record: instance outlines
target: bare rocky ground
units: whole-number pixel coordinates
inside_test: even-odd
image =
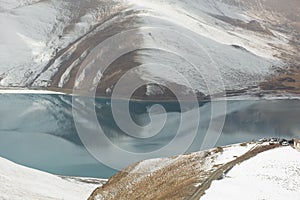
[[[88,200],[109,199],[194,199],[199,199],[211,185],[212,181],[222,178],[226,172],[236,165],[260,153],[276,148],[280,148],[280,144],[271,144],[267,143],[246,143],[225,147],[221,147],[206,151],[200,152],[168,158],[145,161],[130,166],[114,176],[110,178],[108,182],[94,191]]]

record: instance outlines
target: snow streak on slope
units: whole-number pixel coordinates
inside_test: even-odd
[[[28,200],[38,199],[49,200],[56,200],[60,199],[69,200],[77,200],[87,199],[90,194],[93,190],[98,185],[90,183],[86,183],[83,181],[77,181],[74,179],[64,179],[60,177],[50,174],[18,165],[0,157],[0,180],[1,184],[0,191],[0,199]]]
[[[281,148],[262,153],[253,158],[234,167],[222,180],[214,181],[210,189],[206,191],[206,195],[200,199],[207,200],[231,200],[240,199],[251,200],[255,199],[276,200],[286,199],[293,200],[299,200],[300,182],[300,157],[299,153],[290,147],[284,147],[286,148]]]

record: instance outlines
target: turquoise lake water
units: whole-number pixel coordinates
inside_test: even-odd
[[[0,156],[11,160],[20,164],[56,174],[63,175],[97,177],[107,178],[118,171],[109,167],[95,159],[85,148],[76,128],[76,121],[82,121],[89,128],[95,127],[92,121],[87,120],[84,116],[80,119],[74,119],[74,107],[71,96],[65,95],[19,94],[0,94]],[[134,122],[141,126],[147,126],[151,121],[149,114],[151,106],[159,104],[167,111],[167,119],[163,127],[157,134],[149,136],[149,129],[142,129],[140,137],[135,137],[124,132],[117,125],[112,112],[110,99],[97,98],[94,106],[98,122],[107,137],[112,144],[125,151],[134,154],[140,154],[142,159],[153,158],[149,153],[170,145],[170,141],[178,136],[179,143],[157,157],[176,154],[179,147],[187,146],[187,152],[199,151],[202,147],[202,141],[206,134],[211,117],[211,102],[199,103],[199,107],[193,111],[200,112],[201,119],[189,118],[191,111],[187,102],[182,109],[177,102],[140,102],[134,101],[130,102],[129,113]],[[263,137],[272,137],[291,138],[300,136],[300,101],[296,100],[237,100],[226,102],[227,108],[226,113],[221,113],[213,117],[218,118],[225,117],[225,123],[220,136],[211,146],[229,145],[235,143],[257,140]],[[107,154],[107,160],[119,160],[119,166],[125,166],[129,163],[127,156],[117,157],[120,155]],[[191,145],[185,140],[186,136],[195,130],[197,134]],[[184,127],[178,132],[181,116],[186,116],[189,120],[185,122]],[[100,140],[98,147],[105,155],[109,150],[109,146],[102,145]],[[159,120],[162,115],[159,109],[153,113],[153,118]],[[119,100],[118,104],[122,105],[124,100]],[[88,130],[80,134],[89,134]],[[119,116],[123,116],[121,112]]]

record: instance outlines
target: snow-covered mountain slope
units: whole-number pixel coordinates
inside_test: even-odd
[[[106,0],[86,1],[75,1],[69,0],[65,1],[53,0],[49,1],[35,0],[20,0],[16,1],[4,0],[0,0],[0,24],[1,28],[0,37],[0,86],[26,86],[31,84],[43,71],[52,58],[60,51],[84,35],[96,25],[108,17],[112,12],[117,11],[116,1],[109,1],[109,5]]]
[[[1,185],[0,190],[0,199],[8,200],[12,199],[17,200],[59,200],[57,199],[73,200],[77,199],[80,200],[88,198],[89,194],[101,183],[106,181],[93,179],[59,177],[54,175],[18,165],[3,158],[0,158],[0,181]]]
[[[285,195],[292,197],[296,194],[299,189],[299,153],[291,147],[282,147],[278,144],[272,145],[267,142],[265,143],[247,143],[217,148],[207,151],[200,152],[168,158],[162,158],[143,161],[128,167],[114,176],[104,185],[95,190],[90,198],[91,200],[106,199],[191,199],[198,199],[204,195],[212,183],[212,188],[208,190],[208,194],[204,197],[207,199],[222,199],[227,196],[221,195],[218,191],[223,192],[228,195],[232,194],[234,198],[227,198],[232,200],[242,198],[237,194],[244,195],[247,191],[255,193],[256,189],[260,188],[260,193],[253,194],[259,197],[269,199],[273,199],[274,195],[268,195],[273,186],[268,184],[276,184],[277,188],[282,187],[282,189],[277,191],[275,197],[285,197]],[[247,179],[247,177],[254,181],[259,181],[257,186],[253,181],[253,185],[249,183],[245,186],[240,184],[241,190],[237,187],[237,191],[234,195],[234,190],[237,184]],[[248,198],[251,199],[260,199],[258,198]],[[244,191],[239,194],[238,191]],[[250,195],[247,197],[255,197]],[[213,181],[218,179],[220,181]]]
[[[279,60],[281,54],[294,50],[294,47],[288,44],[290,36],[272,28],[270,20],[261,20],[257,17],[254,18],[254,11],[247,10],[246,5],[242,6],[238,6],[230,1],[181,1],[162,1],[158,0],[146,1],[140,1],[130,0],[143,11],[140,16],[144,24],[151,27],[167,27],[173,31],[173,33],[159,34],[152,33],[150,38],[147,34],[144,38],[144,45],[149,46],[159,46],[164,41],[174,36],[173,45],[181,47],[179,51],[172,52],[173,55],[168,54],[157,51],[144,51],[138,53],[138,59],[142,64],[153,63],[157,63],[162,64],[154,67],[152,66],[139,70],[141,78],[148,81],[153,80],[169,85],[175,82],[181,85],[186,85],[184,82],[187,78],[192,87],[205,94],[210,93],[209,89],[219,91],[224,83],[225,90],[237,91],[245,88],[258,87],[259,83],[263,81],[274,72],[274,66],[279,67],[284,65]],[[191,62],[186,55],[191,54],[199,57],[201,64]],[[170,66],[175,70],[184,76],[178,79],[169,69],[160,65]],[[186,42],[179,37],[191,37],[199,46]],[[188,59],[184,61],[176,53],[178,52],[184,59]],[[213,63],[210,62],[212,58]]]
[[[121,91],[125,91],[120,96],[126,95],[133,81],[139,82],[145,85],[135,93],[136,98],[174,96],[166,87],[172,88],[173,92],[186,95],[196,91],[200,95],[221,93],[224,89],[234,94],[247,93],[261,94],[260,85],[285,65],[289,66],[296,58],[298,53],[297,44],[297,31],[293,31],[297,26],[290,20],[287,10],[277,9],[268,1],[256,1],[252,3],[234,0],[170,0],[166,1],[158,0],[133,0],[61,1],[55,0],[47,1],[27,0],[15,1],[1,0],[0,5],[0,24],[2,28],[0,35],[0,87],[47,87],[52,90],[62,90],[66,92],[72,92],[73,87],[83,92],[96,87],[98,95],[109,96],[121,77],[125,75],[130,80]],[[106,71],[105,64],[97,55],[110,50],[105,58],[115,56]],[[105,40],[110,48],[95,49],[98,45],[105,44]],[[149,83],[159,83],[165,87],[156,87]],[[272,90],[279,88],[278,83]],[[266,84],[264,89],[271,89]],[[291,3],[297,7],[297,2]]]
[[[261,153],[255,157],[236,166],[231,170],[226,175],[223,179],[213,182],[211,186],[201,200],[229,200],[240,199],[251,200],[255,199],[276,200],[286,199],[291,200],[299,200],[300,182],[300,153],[289,147],[284,148],[276,149]]]

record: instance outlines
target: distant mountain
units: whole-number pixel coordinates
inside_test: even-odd
[[[89,200],[108,199],[189,199],[222,200],[230,200],[245,199],[249,200],[260,199],[271,200],[278,199],[284,199],[295,200],[299,198],[300,182],[299,176],[300,164],[300,153],[291,147],[282,147],[276,144],[265,142],[263,143],[246,143],[216,148],[211,150],[167,158],[147,160],[141,162],[130,166],[114,176],[104,185],[94,191]]]
[[[1,28],[0,39],[0,86],[5,88],[18,87],[26,87],[30,89],[44,88],[72,93],[74,88],[78,92],[87,93],[97,87],[97,95],[110,96],[116,87],[119,87],[117,95],[125,98],[131,90],[136,90],[132,96],[141,99],[174,99],[174,93],[184,97],[196,93],[197,98],[205,98],[210,95],[223,95],[224,89],[228,96],[243,96],[247,94],[253,96],[299,94],[299,56],[300,3],[296,0],[281,1],[267,0],[244,1],[236,0],[114,0],[63,1],[53,0],[48,1],[32,0],[8,1],[0,1],[0,24]],[[125,74],[126,83],[117,84]]]

